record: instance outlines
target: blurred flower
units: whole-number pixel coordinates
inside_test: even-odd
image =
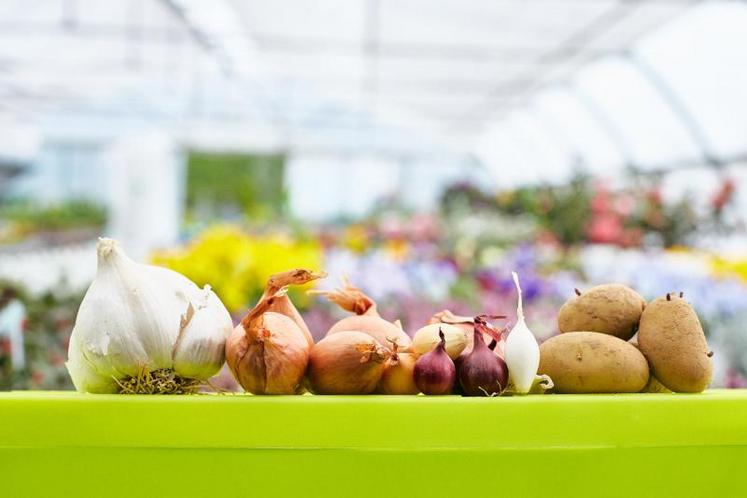
[[[747,258],[739,259],[728,259],[723,257],[715,256],[712,259],[712,268],[715,275],[720,276],[725,276],[732,275],[737,276],[747,283]]]
[[[343,245],[347,248],[354,252],[361,253],[365,251],[369,245],[370,240],[367,231],[365,227],[359,224],[355,224],[349,226],[344,229],[343,238]]]
[[[249,234],[234,226],[222,225],[210,228],[186,246],[156,253],[152,256],[153,263],[168,267],[185,275],[199,285],[209,284],[231,312],[236,313],[245,310],[261,293],[267,280],[272,274],[292,268],[303,267],[318,270],[322,268],[323,253],[320,244],[312,239],[297,239],[282,234],[256,235]],[[306,293],[291,289],[295,304],[302,307],[309,302]]]
[[[718,215],[733,197],[736,189],[736,184],[734,180],[730,178],[725,178],[722,182],[718,190],[711,200],[711,204],[714,210]]]
[[[605,212],[603,213],[595,213],[592,218],[587,229],[587,236],[592,243],[617,243],[621,238],[623,231],[622,221],[619,216],[613,213]]]

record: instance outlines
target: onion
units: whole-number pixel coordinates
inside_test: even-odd
[[[447,309],[434,314],[429,321],[429,324],[444,323],[456,326],[463,330],[467,340],[465,348],[462,352],[462,357],[470,353],[473,347],[473,341],[474,321],[473,317],[456,315]],[[505,341],[501,338],[497,340],[497,345],[492,348],[499,356],[503,357]],[[484,332],[483,339],[487,342],[493,340],[494,336]]]
[[[419,390],[414,380],[414,370],[417,357],[414,353],[400,353],[395,350],[392,357],[387,363],[378,386],[377,391],[382,394],[401,395],[417,394]]]
[[[245,390],[254,394],[296,394],[301,388],[303,379],[309,356],[309,346],[302,332],[290,318],[274,312],[266,312],[244,326],[239,324],[226,342],[226,357],[228,364],[237,380]]]
[[[305,270],[294,270],[271,277],[263,295],[258,303],[234,330],[226,343],[226,360],[234,376],[246,391],[256,394],[294,394],[300,392],[309,357],[312,341],[307,327],[286,294],[286,286],[295,283],[304,283],[322,276]]]
[[[459,378],[464,394],[468,396],[491,396],[500,394],[506,387],[508,382],[508,369],[504,361],[488,348],[483,339],[483,333],[487,325],[483,317],[475,317],[475,328],[473,333],[474,343],[473,350],[460,361]]]
[[[427,395],[441,395],[450,394],[454,386],[456,375],[456,370],[452,360],[446,351],[446,342],[444,333],[440,332],[440,341],[434,350],[429,352],[418,358],[415,365],[414,372],[414,381],[420,391]]]
[[[321,295],[347,311],[354,312],[355,316],[346,317],[335,324],[326,334],[329,335],[345,331],[355,331],[367,334],[374,338],[381,344],[387,345],[391,342],[395,342],[400,348],[407,348],[411,343],[411,339],[401,327],[380,317],[375,302],[358,288],[353,286],[346,277],[343,281],[343,287],[333,291],[311,291],[310,294]]]
[[[316,344],[311,350],[309,361],[308,376],[312,390],[318,394],[369,394],[375,390],[383,374],[386,360],[391,359],[392,353],[369,335],[361,332],[349,331],[345,331],[329,335]]]
[[[439,344],[441,335],[445,338],[445,351],[452,360],[458,358],[467,345],[467,337],[463,330],[458,326],[446,324],[430,324],[423,327],[416,332],[413,337],[412,344],[410,349],[418,355],[423,355],[433,350]]]

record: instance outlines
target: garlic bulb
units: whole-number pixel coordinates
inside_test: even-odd
[[[67,367],[77,391],[94,393],[135,392],[152,393],[176,393],[194,390],[200,383],[218,372],[224,361],[225,342],[233,327],[230,315],[217,296],[207,286],[201,289],[183,275],[167,269],[137,263],[129,259],[113,239],[101,238],[97,246],[98,267],[97,273],[80,306],[69,344]]]
[[[505,360],[509,370],[509,381],[513,386],[513,392],[519,394],[525,394],[529,392],[535,380],[539,364],[540,353],[538,343],[526,324],[523,312],[522,294],[517,273],[512,271],[512,276],[518,293],[517,322],[509,334],[505,344]]]

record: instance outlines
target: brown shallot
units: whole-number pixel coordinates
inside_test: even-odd
[[[355,315],[344,318],[332,326],[328,332],[327,336],[344,331],[355,331],[365,333],[372,337],[381,344],[389,344],[393,340],[401,350],[410,347],[411,339],[401,326],[383,319],[379,314],[375,302],[358,288],[352,285],[348,279],[344,278],[342,288],[332,291],[310,291],[310,294],[321,295],[347,311],[355,313]]]
[[[233,374],[245,390],[254,394],[295,394],[301,390],[313,339],[303,320],[286,295],[287,285],[300,285],[325,276],[306,270],[293,270],[272,276],[269,280],[266,289],[258,303],[243,319],[226,342],[226,360]]]
[[[354,331],[344,331],[329,335],[314,345],[310,353],[308,369],[308,377],[312,391],[318,394],[338,394],[342,395],[369,394],[375,390],[382,376],[387,362],[392,356],[391,351],[383,346],[370,335]]]

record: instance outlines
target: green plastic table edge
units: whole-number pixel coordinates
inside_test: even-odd
[[[0,392],[0,448],[47,447],[327,449],[361,448],[386,450],[408,449],[412,450],[568,448],[734,446],[747,446],[747,390],[713,390],[698,394],[543,395],[486,398],[406,396],[289,396],[267,397],[243,395],[143,396],[95,395],[66,392]]]

